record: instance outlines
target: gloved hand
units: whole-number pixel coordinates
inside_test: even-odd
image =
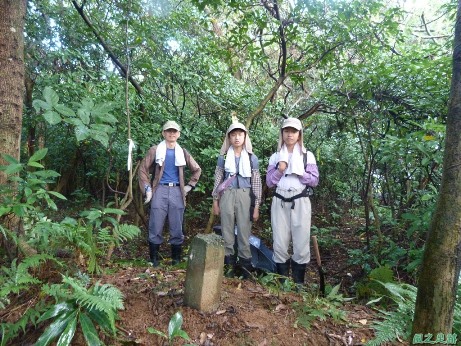
[[[186,197],[188,193],[192,190],[192,186],[190,185],[186,185],[184,188],[184,194]]]
[[[152,198],[152,188],[149,186],[148,185],[145,189],[145,195],[146,197],[144,201],[144,204],[146,204],[150,202]]]

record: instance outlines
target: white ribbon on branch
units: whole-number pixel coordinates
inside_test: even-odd
[[[132,167],[132,151],[135,147],[135,145],[132,139],[128,139],[128,157],[127,166],[127,170],[130,171]]]

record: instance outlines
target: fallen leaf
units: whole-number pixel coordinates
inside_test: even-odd
[[[205,332],[201,332],[200,335],[200,339],[199,341],[200,345],[204,345],[207,339],[207,336]]]
[[[362,319],[357,322],[361,323],[362,325],[366,325],[367,324],[367,320],[366,319]]]
[[[228,310],[218,310],[216,313],[216,315],[219,315],[224,313]]]
[[[287,309],[287,306],[283,304],[280,304],[276,306],[275,311],[279,311],[282,310]]]

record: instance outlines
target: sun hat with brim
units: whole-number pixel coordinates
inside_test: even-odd
[[[282,129],[289,127],[293,128],[299,131],[302,130],[302,125],[300,120],[296,118],[285,118],[282,124]]]
[[[244,131],[245,135],[244,146],[247,152],[251,154],[253,152],[252,150],[252,146],[251,141],[249,137],[248,132],[246,128],[243,124],[238,122],[235,122],[231,124],[227,130],[225,138],[222,146],[220,151],[220,155],[225,155],[227,152],[230,146],[229,134],[233,131],[238,129]]]
[[[175,130],[180,131],[180,126],[174,121],[168,121],[164,124],[163,129],[163,131],[170,129],[174,129]]]
[[[304,147],[303,140],[303,128],[302,124],[300,120],[296,118],[287,118],[283,120],[281,128],[279,135],[279,137],[277,149],[278,153],[280,151],[283,144],[283,129],[286,128],[293,128],[301,132],[300,133],[298,140],[302,153],[306,153],[306,148]]]

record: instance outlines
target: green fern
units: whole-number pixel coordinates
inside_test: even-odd
[[[372,326],[375,331],[376,338],[366,343],[366,346],[379,346],[386,342],[392,342],[399,339],[408,340],[410,336],[417,293],[417,288],[408,284],[384,283],[377,281],[384,286],[389,293],[386,296],[396,303],[396,309],[392,311],[387,311],[379,310],[381,321],[375,321]],[[382,297],[369,302],[368,304],[378,302]]]
[[[0,323],[0,332],[2,336],[0,342],[0,346],[4,346],[8,344],[8,342],[14,338],[18,337],[21,333],[25,333],[27,328],[31,323],[36,325],[36,322],[42,313],[46,310],[44,302],[40,300],[34,307],[27,309],[19,319],[19,320],[14,323]]]
[[[40,317],[37,323],[41,323],[47,321],[51,321],[48,327],[36,342],[35,346],[45,346],[58,339],[58,345],[70,345],[78,325],[79,325],[88,344],[91,345],[101,345],[95,325],[96,322],[104,333],[114,336],[117,330],[115,322],[118,317],[118,310],[124,308],[123,303],[123,294],[116,288],[107,284],[102,285],[98,282],[88,288],[85,282],[78,279],[64,276],[62,283],[49,286],[44,285],[44,293],[50,294],[56,299],[56,303]]]
[[[17,258],[13,260],[10,267],[6,267],[4,266],[0,268],[0,299],[5,299],[10,294],[17,294],[23,290],[30,288],[30,286],[41,284],[41,281],[32,275],[29,271],[30,269],[38,267],[45,261],[51,260],[59,263],[54,257],[44,254],[37,254],[26,258],[18,264]]]

